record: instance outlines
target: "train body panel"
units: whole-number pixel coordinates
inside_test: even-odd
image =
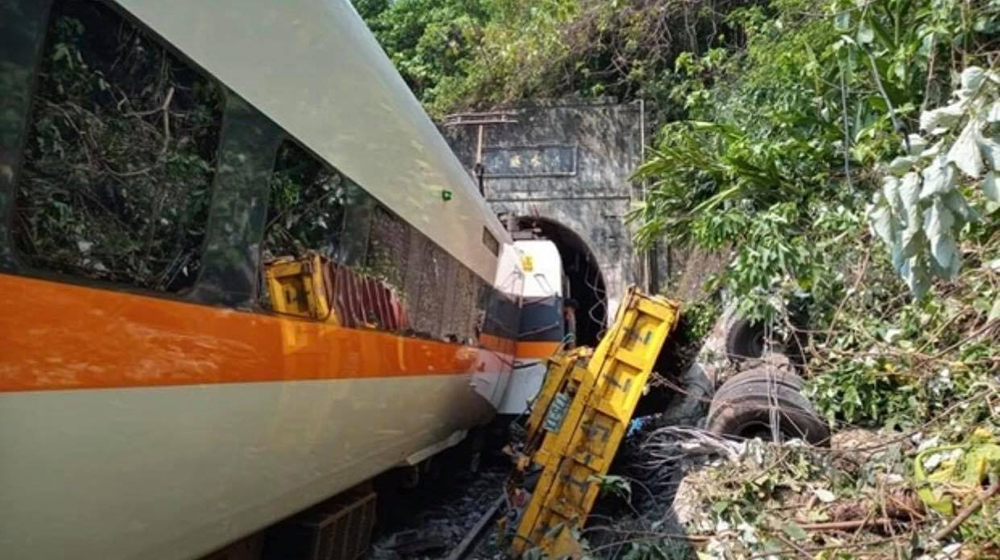
[[[0,376],[0,447],[4,450],[0,478],[0,493],[14,506],[1,514],[0,545],[6,558],[187,558],[203,554],[401,463],[409,456],[487,420],[494,411],[488,399],[502,382],[505,357],[495,351],[280,317],[251,314],[0,274],[0,292],[24,297],[0,299],[0,334],[5,344]],[[20,308],[30,301],[32,321],[26,324]]]
[[[462,432],[488,420],[506,393],[517,342],[524,273],[511,239],[347,0],[118,1],[16,0],[0,5],[0,88],[9,104],[0,125],[0,493],[9,504],[0,515],[0,548],[5,559],[68,558],[192,558],[209,552],[406,461],[453,443]],[[341,267],[353,291],[346,303],[397,306],[388,316],[412,320],[393,331],[369,317],[357,317],[359,328],[277,314],[260,286],[271,226],[285,216],[271,212],[278,186],[298,185],[289,169],[319,169],[299,191],[321,187],[340,196],[324,220],[338,223],[320,249]],[[112,244],[103,227],[121,221],[126,232],[152,221],[129,189],[146,187],[129,180],[196,152],[174,141],[195,112],[180,105],[209,82],[223,95],[201,118],[217,118],[218,134],[201,161],[204,205],[200,236],[188,249],[199,256],[186,285],[174,289],[172,278],[189,275],[184,254],[167,258],[161,282],[134,282],[101,263],[119,246],[133,262],[146,258],[152,233]],[[164,143],[140,169],[77,165],[69,173],[39,148],[39,116],[59,105],[39,96],[64,89],[51,81],[57,37],[81,48],[75,69],[89,68],[83,87],[108,79],[85,99],[87,120],[63,114],[45,122],[70,135],[110,117],[123,119],[115,130],[164,131]],[[142,86],[161,87],[161,73],[178,80],[200,74],[207,82],[164,90],[153,108],[123,101],[112,72],[133,50],[147,52],[162,50],[155,76],[127,75]],[[48,247],[80,249],[59,264],[48,254],[26,254],[34,242],[25,225],[52,214],[50,201],[30,198],[38,184],[59,190],[59,211],[78,219],[79,230]],[[104,49],[120,59],[102,61],[81,55],[84,48]],[[71,136],[67,142],[110,158],[100,147]],[[375,286],[393,296],[379,299],[355,290]],[[99,220],[89,217],[95,206],[114,208]],[[94,206],[95,194],[117,202]]]
[[[450,437],[491,412],[485,402],[468,392],[471,374],[383,378],[302,381],[0,394],[0,441],[4,455],[0,489],[7,505],[0,528],[0,544],[7,559],[90,559],[141,558],[145,560],[199,557],[403,462],[409,456]]]
[[[122,6],[306,145],[364,187],[379,200],[485,279],[493,279],[497,258],[483,243],[484,228],[500,242],[509,243],[511,238],[487,206],[470,177],[348,0],[232,0],[214,3],[201,0],[119,0]],[[444,190],[450,191],[451,200],[444,200]]]

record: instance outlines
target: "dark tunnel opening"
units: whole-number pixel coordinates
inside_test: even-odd
[[[518,219],[518,228],[522,231],[533,231],[537,237],[552,241],[558,249],[569,285],[569,293],[563,297],[574,299],[578,305],[576,316],[578,345],[596,346],[606,326],[607,304],[605,281],[595,257],[585,243],[576,233],[556,222],[542,218],[523,217]]]

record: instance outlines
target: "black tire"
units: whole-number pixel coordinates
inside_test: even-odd
[[[799,391],[801,379],[796,383],[795,378],[786,377],[784,383],[769,379],[756,369],[740,375],[723,385],[713,398],[708,417],[707,428],[714,433],[741,439],[760,437],[766,440],[771,440],[772,408],[777,413],[778,431],[782,440],[801,439],[814,445],[829,446],[830,433],[826,422],[816,413],[811,404]],[[754,374],[739,379],[747,374]]]
[[[726,338],[726,353],[732,361],[740,361],[748,359],[759,358],[764,354],[766,343],[765,323],[753,322],[747,319],[738,319],[729,327]]]
[[[731,362],[740,365],[762,359],[769,353],[784,354],[794,366],[798,367],[805,363],[803,351],[808,342],[805,332],[797,329],[791,336],[780,336],[773,332],[769,338],[764,323],[754,322],[747,319],[738,319],[731,325],[726,334],[725,346],[727,356]]]
[[[801,391],[804,386],[804,380],[789,368],[778,367],[767,363],[761,363],[728,379],[716,393],[720,393],[724,390],[730,390],[734,387],[747,383],[773,382],[782,385],[786,386],[796,391]]]

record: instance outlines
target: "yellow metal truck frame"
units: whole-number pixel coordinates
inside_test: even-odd
[[[663,345],[679,318],[679,305],[664,298],[644,295],[634,287],[629,289],[612,326],[594,351],[582,348],[559,354],[550,359],[548,374],[528,420],[525,443],[517,462],[517,468],[522,473],[541,467],[541,475],[520,520],[513,544],[514,553],[519,555],[535,546],[551,557],[576,556],[580,552],[572,531],[583,526],[600,489],[600,477],[607,473]]]
[[[315,253],[310,253],[301,258],[281,257],[266,264],[266,274],[270,299],[275,312],[296,315],[321,320],[332,320],[336,323],[336,318],[331,316],[331,311],[325,295],[322,271],[322,257]]]

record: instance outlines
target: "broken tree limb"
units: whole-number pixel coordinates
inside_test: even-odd
[[[995,495],[1000,491],[1000,479],[997,479],[989,486],[987,490],[980,495],[971,503],[960,511],[952,521],[934,533],[933,538],[939,541],[945,538],[953,532],[967,519],[982,507],[986,501]]]
[[[787,539],[779,534],[775,534],[774,536],[783,543],[790,548],[795,551],[803,558],[807,560],[812,560],[812,555],[810,554],[800,546],[790,540]]]
[[[798,525],[804,530],[820,532],[825,531],[850,530],[872,525],[880,525],[885,526],[902,523],[902,520],[884,517],[871,519],[861,519],[840,521],[803,524]]]
[[[807,552],[813,553],[818,552],[834,550],[848,550],[873,547],[882,544],[896,541],[898,537],[891,537],[871,541],[851,543],[840,543],[831,545],[817,546],[802,546],[801,548]],[[786,549],[778,551],[770,551],[755,554],[749,557],[749,560],[755,560],[759,558],[771,558],[776,554],[784,556],[796,551],[794,549]]]

